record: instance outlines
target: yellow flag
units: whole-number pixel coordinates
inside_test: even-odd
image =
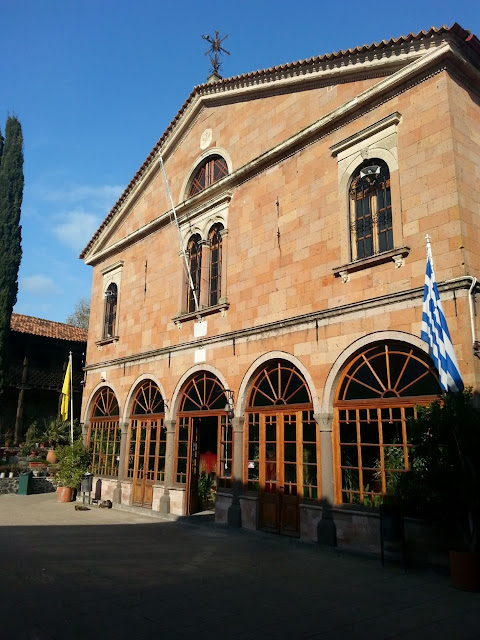
[[[70,398],[70,370],[71,364],[69,359],[62,389],[62,393],[61,414],[62,420],[66,421],[68,418]]]

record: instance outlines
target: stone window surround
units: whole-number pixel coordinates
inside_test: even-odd
[[[199,311],[187,312],[187,289],[184,283],[185,268],[182,250],[178,252],[182,262],[181,277],[181,291],[180,310],[173,319],[174,323],[178,325],[185,321],[193,320],[200,316],[208,315],[219,312],[225,313],[229,306],[228,300],[226,295],[227,287],[226,261],[228,232],[228,213],[230,198],[222,198],[216,206],[212,207],[210,202],[205,205],[205,211],[200,210],[196,212],[193,225],[190,220],[183,220],[179,223],[183,246],[186,248],[191,237],[196,234],[200,236],[202,244],[202,270],[199,305]],[[222,238],[221,292],[218,304],[213,306],[208,305],[210,259],[210,252],[209,235],[212,227],[219,223],[224,227],[221,232]]]
[[[337,157],[338,169],[339,213],[340,237],[348,241],[341,241],[341,264],[333,269],[335,277],[341,277],[343,282],[348,282],[350,273],[392,260],[397,268],[403,266],[405,257],[409,254],[410,248],[403,246],[402,239],[401,209],[400,188],[398,170],[397,126],[401,121],[401,113],[395,112],[388,116],[331,146],[330,150],[333,156]],[[352,177],[358,166],[368,158],[378,158],[387,163],[390,173],[393,233],[395,249],[355,261],[351,261],[351,233],[349,227],[350,213],[349,188]]]
[[[188,199],[188,192],[190,184],[200,165],[211,156],[216,155],[222,156],[227,165],[229,174],[233,173],[233,164],[229,153],[224,149],[220,147],[213,147],[205,150],[191,165],[187,172],[181,188],[179,202],[182,202]]]
[[[121,292],[121,283],[124,261],[120,260],[108,266],[101,270],[101,274],[103,275],[102,292],[102,299],[105,300],[106,291],[111,284],[115,283],[117,287],[117,304],[115,324],[116,326],[116,331],[114,335],[110,337],[101,339],[95,342],[95,343],[100,350],[103,345],[110,343],[119,341],[118,330],[118,323]],[[103,313],[105,313],[105,304],[104,306]],[[103,317],[102,328],[104,324],[104,319]]]

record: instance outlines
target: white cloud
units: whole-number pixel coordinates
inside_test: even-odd
[[[61,202],[65,204],[71,204],[78,205],[82,203],[94,206],[100,209],[106,208],[111,209],[123,191],[124,187],[117,185],[78,185],[73,184],[56,188],[50,188],[40,187],[38,196],[48,202]]]
[[[55,214],[52,226],[52,231],[61,243],[71,248],[78,253],[84,248],[99,226],[102,220],[102,217],[88,212],[80,208],[57,214]]]
[[[47,204],[48,210],[44,218],[51,233],[53,233],[61,244],[72,249],[78,254],[87,244],[123,191],[123,187],[116,185],[92,185],[64,184],[60,186],[42,185],[37,184],[34,188],[35,199],[40,209],[45,210]]]
[[[36,274],[31,276],[27,276],[20,279],[19,284],[20,290],[37,297],[47,297],[59,294],[61,290],[52,278],[40,274]]]

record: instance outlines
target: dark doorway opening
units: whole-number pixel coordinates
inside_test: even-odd
[[[194,514],[202,511],[214,509],[215,505],[215,497],[217,486],[217,464],[218,430],[219,416],[202,416],[193,418],[192,432],[191,475],[189,503],[189,513]]]

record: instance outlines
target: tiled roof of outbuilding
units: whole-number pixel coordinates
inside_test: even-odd
[[[46,337],[61,340],[77,342],[87,342],[88,331],[84,329],[70,325],[29,316],[13,313],[11,317],[11,330],[16,332]]]
[[[83,259],[108,223],[119,209],[141,177],[180,118],[196,95],[207,95],[211,93],[217,93],[220,87],[227,91],[230,87],[236,87],[242,82],[254,79],[268,78],[273,74],[277,75],[282,72],[301,69],[310,67],[320,63],[393,47],[413,41],[449,33],[468,43],[480,54],[480,42],[476,36],[455,22],[451,27],[443,26],[438,28],[434,27],[404,36],[366,45],[359,46],[290,63],[247,73],[220,80],[213,83],[205,83],[195,86],[190,94],[178,112],[113,207],[82,252],[79,257]]]

